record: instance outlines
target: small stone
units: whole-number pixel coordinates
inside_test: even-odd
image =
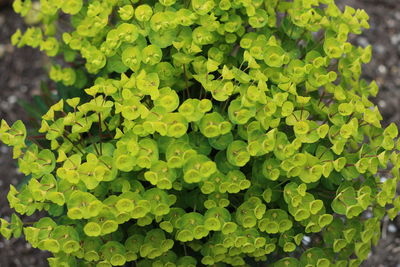
[[[383,74],[386,74],[387,73],[387,69],[386,66],[382,65],[379,65],[378,67],[378,71]]]
[[[8,98],[8,102],[12,105],[16,103],[17,101],[17,97],[14,95],[10,95]]]
[[[388,227],[388,232],[393,233],[397,232],[397,227],[393,224],[389,224]]]
[[[394,16],[396,20],[400,20],[400,12],[395,12]]]
[[[385,108],[387,105],[385,101],[384,100],[380,100],[379,99],[378,104],[381,108]]]
[[[358,44],[364,47],[366,47],[370,44],[367,38],[363,37],[359,37],[357,40]]]
[[[0,44],[0,57],[1,59],[4,55],[6,50],[4,45],[2,44]]]
[[[307,245],[308,244],[311,242],[311,238],[308,236],[304,236],[302,242],[303,240],[303,243]]]
[[[3,145],[1,146],[0,147],[0,151],[2,154],[6,154],[9,150],[9,148],[7,146]]]
[[[5,110],[9,109],[9,103],[6,101],[2,101],[0,104],[1,109]]]
[[[388,19],[390,20],[387,20],[387,25],[391,28],[395,27],[396,25],[396,21],[392,19]]]
[[[386,50],[384,46],[380,44],[378,44],[374,46],[374,50],[379,54],[381,54],[385,53]]]
[[[5,51],[10,54],[14,52],[15,47],[11,44],[6,44],[4,47]]]
[[[395,34],[397,35],[393,35],[390,37],[391,43],[394,45],[398,45],[396,44],[400,43],[400,34]]]
[[[372,218],[373,215],[372,212],[368,211],[365,213],[365,217],[368,218]]]
[[[20,89],[22,93],[24,93],[28,92],[28,87],[25,85],[21,85]]]

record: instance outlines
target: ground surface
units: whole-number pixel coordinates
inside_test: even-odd
[[[378,105],[383,116],[385,125],[394,122],[400,125],[400,1],[396,0],[340,0],[336,2],[356,8],[361,8],[366,10],[370,17],[370,22],[371,28],[361,36],[353,37],[354,42],[362,46],[370,44],[373,46],[373,60],[364,68],[364,77],[370,80],[375,79],[380,87],[380,92],[374,102]],[[362,265],[365,267],[400,267],[400,220],[398,217],[394,222],[384,221],[382,229],[382,238],[378,246],[374,248],[370,258]]]
[[[374,51],[372,63],[365,67],[364,76],[368,79],[376,79],[381,89],[378,97],[374,100],[379,106],[386,123],[394,122],[400,125],[400,0],[336,0],[341,4],[365,9],[370,16],[371,29],[367,31],[361,36],[353,37],[352,40],[356,43],[363,46],[370,44],[374,45]],[[29,120],[29,115],[16,103],[17,99],[31,100],[33,94],[39,93],[40,82],[46,80],[46,74],[43,68],[43,61],[41,55],[37,51],[28,48],[16,49],[9,44],[9,38],[16,28],[22,27],[23,23],[18,16],[14,15],[10,8],[1,6],[4,0],[0,0],[0,117],[12,122],[18,119]],[[382,240],[374,250],[369,259],[363,266],[370,267],[400,267],[400,218],[392,222],[384,221]],[[48,266],[45,259],[47,254],[31,248],[24,240],[17,240],[7,241],[0,238],[0,267],[22,266],[27,267],[35,267]],[[23,178],[16,170],[15,162],[11,158],[11,154],[7,147],[0,145],[0,217],[8,216],[12,213],[7,205],[6,196],[10,184],[16,184]]]
[[[35,50],[28,48],[19,49],[12,47],[9,41],[11,34],[19,27],[23,26],[19,16],[14,14],[11,8],[2,6],[0,9],[0,117],[10,122],[20,119],[28,122],[29,116],[17,103],[17,99],[24,99],[29,100],[34,93],[40,88],[40,81],[45,80],[46,74],[42,67],[43,63],[41,55]],[[36,249],[32,249],[23,239],[6,241],[0,237],[0,267],[41,266],[47,266],[46,257],[47,254]],[[9,149],[0,143],[0,217],[6,217],[11,215],[11,211],[8,206],[6,196],[9,188],[9,184],[16,184],[21,180],[21,176],[17,171],[16,167]]]

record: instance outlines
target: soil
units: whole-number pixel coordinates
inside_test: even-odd
[[[375,79],[380,87],[380,93],[373,101],[378,105],[384,118],[384,125],[394,122],[400,126],[400,1],[396,0],[335,0],[342,6],[347,5],[357,8],[365,9],[370,16],[371,28],[363,33],[363,35],[351,37],[352,42],[362,46],[373,45],[373,58],[371,63],[364,68],[364,78],[368,80]],[[12,1],[0,0],[0,118],[4,119],[9,122],[13,122],[18,119],[28,122],[30,118],[26,111],[18,105],[17,100],[22,99],[32,101],[32,96],[40,92],[40,83],[47,81],[42,54],[36,50],[28,48],[14,48],[10,43],[10,37],[16,29],[26,27],[20,17],[14,13],[7,3]],[[373,250],[369,258],[362,266],[367,267],[400,267],[400,217],[392,222],[386,219],[382,222],[382,238],[380,242]],[[7,267],[33,267],[48,266],[46,259],[50,254],[32,248],[22,239],[13,239],[9,241],[0,238],[0,267]],[[15,162],[12,158],[12,154],[9,148],[0,144],[0,217],[6,218],[12,214],[6,199],[10,184],[17,185],[24,177],[17,170]]]
[[[10,123],[20,119],[27,123],[30,117],[17,102],[20,98],[30,102],[33,94],[39,93],[40,82],[46,80],[46,73],[43,68],[43,62],[41,53],[36,50],[27,47],[19,49],[14,47],[10,44],[10,37],[15,31],[18,28],[24,27],[23,22],[17,14],[15,14],[9,6],[0,7],[0,115],[0,119],[4,119]],[[33,249],[27,242],[22,239],[16,239],[6,240],[0,237],[0,267],[18,267],[22,266],[33,267],[48,266],[46,259],[48,254],[37,249]],[[12,212],[8,205],[6,198],[10,184],[16,185],[20,182],[23,176],[17,171],[16,163],[12,158],[12,151],[6,146],[0,143],[0,217],[5,218],[11,216]]]
[[[370,29],[365,31],[361,36],[351,36],[352,42],[364,47],[368,45],[373,45],[373,54],[371,62],[364,67],[363,74],[364,78],[369,81],[375,80],[380,87],[380,91],[377,97],[373,100],[378,106],[384,119],[384,125],[394,122],[399,125],[400,123],[400,29],[400,1],[396,0],[335,0],[342,6],[347,5],[356,8],[364,9],[370,17]]]
[[[366,80],[375,80],[380,87],[380,91],[377,97],[372,100],[379,108],[383,117],[383,126],[393,122],[400,126],[400,1],[396,0],[339,0],[340,6],[347,5],[356,8],[365,9],[370,17],[370,29],[365,31],[361,36],[352,36],[352,42],[364,47],[370,44],[373,46],[373,52],[372,61],[364,67],[363,75]],[[398,217],[392,222],[385,218],[382,224],[382,237],[378,245],[373,250],[368,260],[362,264],[363,267],[400,267],[400,218]]]

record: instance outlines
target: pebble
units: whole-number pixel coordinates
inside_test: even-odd
[[[0,57],[1,59],[4,55],[6,50],[5,46],[6,45],[0,44]]]
[[[308,236],[304,236],[302,242],[303,240],[303,243],[307,245],[311,242],[311,238]]]
[[[9,103],[7,101],[4,101],[0,102],[0,107],[4,110],[10,109],[9,108]]]
[[[400,20],[400,12],[395,12],[394,16],[396,20]]]
[[[388,19],[387,21],[387,25],[391,28],[395,27],[397,23],[396,22],[396,21],[392,19]]]
[[[359,37],[357,40],[358,44],[364,47],[366,47],[370,44],[367,38],[363,37]]]
[[[381,108],[385,108],[387,106],[386,101],[382,100],[380,100],[379,99],[378,104]]]
[[[388,232],[393,233],[397,232],[397,227],[393,224],[389,224],[388,227]]]
[[[387,69],[386,66],[382,65],[379,65],[378,67],[378,71],[383,74],[386,74],[387,73]]]
[[[374,50],[379,54],[384,54],[386,50],[384,46],[380,44],[376,44],[374,47]]]
[[[394,34],[396,35],[392,35],[390,38],[392,44],[395,45],[396,45],[400,43],[400,34]]]
[[[13,95],[10,95],[8,98],[8,102],[12,105],[16,103],[18,99],[17,100],[17,96]]]
[[[368,211],[365,212],[365,217],[368,218],[372,218],[372,214],[373,216],[372,212]]]
[[[24,93],[28,92],[28,88],[29,89],[26,85],[21,85],[20,89],[22,93]]]
[[[9,150],[10,149],[6,146],[5,145],[1,145],[0,147],[0,151],[2,154],[6,154]]]

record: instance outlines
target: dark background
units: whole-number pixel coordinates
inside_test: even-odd
[[[380,88],[380,93],[373,101],[378,105],[384,118],[384,125],[394,122],[400,125],[400,0],[335,0],[342,6],[349,5],[355,8],[365,9],[370,16],[371,29],[365,31],[363,35],[351,37],[353,43],[363,46],[370,44],[374,46],[372,63],[364,67],[364,77],[368,80],[376,80]],[[15,14],[5,0],[0,0],[0,117],[9,122],[13,122],[18,119],[28,122],[31,116],[18,105],[17,100],[22,99],[32,101],[33,95],[40,94],[40,83],[46,80],[46,60],[39,51],[29,48],[16,48],[11,45],[9,39],[16,29],[25,27],[19,16]],[[382,225],[382,239],[363,266],[378,267],[400,267],[400,219],[396,219],[393,223],[385,219]],[[22,239],[8,241],[0,238],[0,267],[9,267],[16,266],[31,267],[48,266],[46,259],[47,253],[31,248],[29,244]],[[0,218],[10,216],[12,212],[8,206],[6,198],[9,188],[9,184],[18,184],[23,177],[17,170],[16,163],[12,158],[11,151],[4,145],[0,143]]]

